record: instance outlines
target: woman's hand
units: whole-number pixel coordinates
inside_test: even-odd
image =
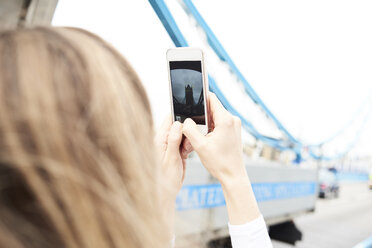
[[[210,113],[210,117],[212,121],[213,131],[209,133],[205,136],[200,133],[195,123],[192,119],[186,119],[183,126],[183,132],[190,141],[193,147],[198,154],[203,164],[211,174],[219,180],[222,184],[234,180],[246,177],[246,172],[243,161],[243,157],[241,137],[241,122],[239,118],[230,114],[222,105],[213,93],[209,93]]]
[[[163,205],[164,217],[167,222],[169,233],[169,241],[174,238],[175,203],[177,194],[181,188],[184,179],[186,167],[186,159],[191,151],[193,150],[191,145],[187,138],[183,140],[182,125],[179,121],[173,123],[170,115],[163,123],[155,138],[155,142],[161,166],[161,189],[162,187],[161,201]]]
[[[243,156],[241,136],[241,123],[240,119],[230,114],[222,105],[213,93],[209,93],[210,115],[212,121],[211,125],[215,128],[210,133],[205,136],[200,133],[194,121],[190,119],[185,120],[183,127],[183,132],[190,141],[193,147],[198,154],[203,164],[210,173],[220,181],[224,192],[229,218],[230,224],[242,224],[253,220],[260,216],[260,214],[243,161]]]
[[[155,141],[160,159],[161,162],[162,178],[164,197],[164,201],[170,204],[175,202],[177,194],[181,188],[184,178],[186,166],[186,159],[193,149],[188,139],[183,139],[182,128],[182,124],[177,121],[172,124],[172,120],[170,115],[163,123],[156,136]]]

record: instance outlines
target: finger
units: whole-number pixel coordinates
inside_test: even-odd
[[[211,115],[213,119],[214,124],[218,124],[220,122],[224,120],[229,113],[223,106],[215,94],[210,92],[209,95],[209,103]]]
[[[187,152],[189,153],[193,151],[193,147],[192,147],[191,143],[188,138],[185,137],[184,141],[183,142],[183,149]]]
[[[188,155],[191,153],[189,153],[184,150],[182,150],[181,153],[181,158],[184,160],[188,158]]]
[[[241,128],[241,119],[239,117],[235,116],[233,116],[233,119],[235,127],[239,129]]]
[[[186,168],[187,166],[186,159],[182,159],[182,164],[183,170],[182,177],[181,181],[182,179],[182,183],[183,183],[185,176]]]
[[[233,116],[235,129],[237,133],[238,137],[241,137],[241,119],[239,117],[235,116]]]
[[[168,134],[172,124],[172,119],[171,115],[168,115],[164,120],[162,124],[158,130],[155,138],[158,145],[163,144],[167,144],[167,142]]]
[[[184,121],[183,128],[183,132],[184,134],[190,142],[192,146],[195,150],[203,144],[205,139],[206,139],[203,134],[199,131],[196,124],[192,119],[188,118]]]
[[[177,121],[172,124],[172,125],[169,132],[168,137],[167,153],[174,154],[179,154],[181,141],[182,141],[182,124],[179,122]]]
[[[193,148],[190,142],[187,138],[185,138],[182,143],[181,153],[181,157],[184,159],[187,159],[188,155],[193,151]]]

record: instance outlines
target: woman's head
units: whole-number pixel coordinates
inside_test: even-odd
[[[149,103],[144,90],[137,76],[126,60],[104,41],[92,34],[82,30],[66,28],[32,28],[0,33],[0,221],[0,246],[21,247],[156,247],[162,244],[164,230],[158,202],[158,165],[154,161],[152,121]]]

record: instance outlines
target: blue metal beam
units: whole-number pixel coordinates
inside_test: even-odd
[[[236,66],[212,31],[203,19],[191,1],[192,0],[183,0],[187,11],[192,14],[207,35],[208,42],[220,59],[228,63],[233,72],[235,73],[243,84],[246,92],[256,104],[258,104],[264,111],[274,122],[277,126],[288,138],[292,143],[287,145],[285,141],[277,140],[261,135],[249,121],[247,120],[231,105],[217,85],[212,77],[208,75],[210,90],[214,92],[226,109],[234,115],[238,116],[242,121],[243,126],[252,136],[277,149],[282,150],[293,150],[297,155],[301,155],[301,150],[304,145],[290,134],[281,123],[266,106],[253,89]],[[149,0],[150,3],[176,46],[180,47],[189,46],[185,38],[182,34],[168,8],[163,0]],[[358,131],[353,142],[350,143],[344,151],[334,156],[320,156],[314,153],[310,144],[309,148],[309,155],[316,160],[332,160],[342,158],[355,146],[361,135],[363,129],[372,112],[372,105],[362,125],[362,126]]]
[[[315,147],[318,147],[332,140],[341,134],[352,124],[356,117],[370,101],[370,95],[372,95],[372,91],[360,108],[349,122],[343,127],[331,136],[323,141],[315,145],[305,145],[294,137],[281,123],[267,107],[251,86],[237,67],[215,35],[196,8],[191,0],[183,0],[184,6],[183,6],[187,13],[191,14],[198,24],[203,30],[206,35],[209,44],[219,58],[227,63],[232,71],[239,79],[243,84],[246,92],[256,104],[260,106],[267,115],[288,138],[295,145],[294,149],[298,155],[303,147],[308,147],[310,156],[315,159],[320,160],[330,160],[339,159],[347,155],[347,154],[356,144],[365,125],[364,123],[356,135],[354,140],[348,145],[344,151],[333,156],[317,156],[311,149]]]
[[[276,125],[285,135],[292,142],[296,145],[301,146],[301,142],[298,141],[282,124],[274,115],[268,108],[254,90],[230,57],[211,29],[202,17],[194,5],[191,0],[183,0],[186,8],[186,11],[192,15],[199,25],[204,31],[207,37],[208,42],[220,59],[226,62],[234,73],[239,79],[243,84],[246,92],[256,104],[258,104],[269,117]]]
[[[168,8],[163,0],[149,0],[149,1],[157,15],[174,43],[177,47],[187,47],[188,45],[187,41],[186,40],[179,29],[170,12]]]
[[[212,77],[208,75],[210,90],[216,94],[216,95],[227,110],[234,115],[238,116],[242,121],[243,127],[257,139],[261,140],[265,143],[271,146],[281,150],[285,150],[292,149],[280,143],[280,141],[276,141],[260,134],[248,120],[247,120],[234,108],[232,106],[219,88]],[[174,43],[178,47],[189,46],[185,38],[176,23],[168,8],[163,0],[149,0],[149,1],[162,23]]]

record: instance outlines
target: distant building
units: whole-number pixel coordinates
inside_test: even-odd
[[[193,87],[189,84],[188,83],[185,87],[184,97],[182,100],[178,99],[174,96],[173,97],[173,104],[175,116],[175,119],[180,121],[182,122],[187,118],[189,117],[194,119],[197,123],[197,124],[202,123],[203,123],[204,119],[204,104],[203,91],[202,89],[200,93],[198,102],[195,101]],[[199,116],[200,121],[196,120]]]
[[[185,99],[186,105],[190,106],[194,106],[195,102],[194,104],[193,89],[189,84],[186,86],[185,87]]]

